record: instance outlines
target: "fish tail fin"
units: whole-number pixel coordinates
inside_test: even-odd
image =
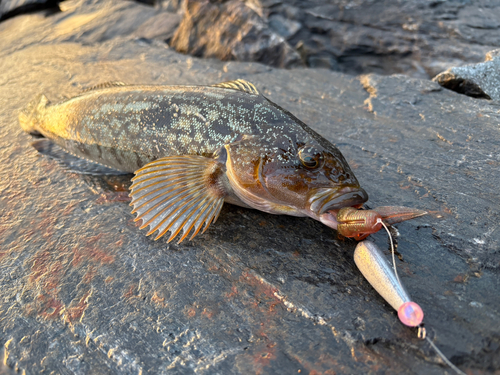
[[[33,134],[40,134],[40,133],[37,127],[37,115],[47,107],[49,101],[45,95],[41,94],[36,99],[29,103],[25,109],[19,113],[19,122],[22,129],[26,132]]]

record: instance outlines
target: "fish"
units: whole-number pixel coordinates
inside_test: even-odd
[[[269,213],[313,218],[332,228],[337,229],[336,215],[342,207],[360,207],[369,199],[339,149],[292,114],[261,94],[253,84],[241,79],[207,86],[126,85],[120,82],[101,84],[65,101],[52,105],[44,94],[35,99],[19,116],[20,127],[29,133],[41,135],[68,154],[88,162],[90,171],[108,173],[134,173],[130,193],[132,210],[142,222],[141,229],[148,228],[147,236],[156,233],[155,241],[169,232],[168,243],[180,234],[180,243],[190,234],[192,240],[203,227],[203,233],[216,221],[224,202]],[[32,144],[41,152],[49,153],[47,144],[39,141]]]

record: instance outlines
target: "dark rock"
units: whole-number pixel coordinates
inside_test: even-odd
[[[339,147],[370,196],[370,207],[396,204],[428,210],[431,215],[399,224],[400,277],[414,300],[423,307],[429,336],[455,364],[468,373],[496,374],[500,356],[500,282],[499,181],[500,154],[498,102],[474,99],[445,89],[434,82],[399,75],[387,77],[375,75],[355,77],[322,69],[274,69],[260,64],[198,59],[178,53],[159,42],[144,43],[133,34],[146,20],[131,8],[155,10],[135,3],[115,4],[113,12],[96,2],[47,17],[36,14],[22,15],[0,23],[0,308],[2,363],[18,373],[133,374],[253,373],[290,374],[300,373],[431,374],[452,373],[426,343],[415,338],[415,332],[399,323],[395,313],[362,278],[352,259],[355,242],[337,239],[337,233],[310,219],[272,215],[227,205],[218,220],[205,234],[181,245],[152,240],[136,227],[127,200],[128,179],[117,177],[97,178],[66,173],[58,164],[37,154],[30,145],[31,137],[20,130],[16,114],[41,91],[53,100],[77,95],[83,88],[110,81],[164,84],[208,84],[242,77],[254,83],[263,94],[300,118]],[[113,35],[94,25],[132,18],[137,16],[136,28],[114,28]],[[370,237],[383,249],[387,249],[387,236],[382,231]]]
[[[442,86],[449,89],[472,97],[489,99],[500,100],[500,49],[487,53],[485,62],[477,64],[451,68],[445,72],[439,74],[433,80]]]
[[[286,3],[282,4],[280,4],[280,8],[279,9],[280,13],[282,13],[285,19],[289,19],[297,21],[299,21],[303,19],[303,13],[301,9],[295,6],[290,5]]]
[[[43,10],[57,10],[59,4],[61,0],[0,0],[0,21],[4,20],[17,15],[25,13],[38,11]]]
[[[200,57],[215,57],[222,60],[257,61],[273,66],[286,68],[303,65],[297,52],[293,50],[283,38],[271,30],[260,16],[248,4],[235,0],[219,3],[190,0],[187,4],[183,19],[171,42],[171,46],[180,52]]]
[[[321,53],[323,54],[312,55],[307,57],[307,61],[308,65],[309,66],[313,68],[323,68],[335,70],[339,70],[338,68],[338,64],[335,58],[331,55],[326,53]]]
[[[264,5],[264,13],[300,22],[304,27],[288,41],[293,45],[312,45],[311,40],[318,36],[324,36],[327,43],[308,54],[300,53],[304,61],[314,61],[308,56],[340,51],[337,56],[338,69],[349,74],[376,73],[383,74],[403,73],[417,78],[430,78],[450,67],[470,63],[479,62],[487,51],[500,46],[500,37],[499,21],[500,3],[483,0],[472,2],[401,1],[395,0],[378,1],[364,0],[354,2],[347,0],[305,2],[297,0],[274,4],[269,9]]]

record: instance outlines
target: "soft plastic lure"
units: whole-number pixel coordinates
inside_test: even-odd
[[[427,212],[419,209],[397,206],[383,206],[368,210],[358,210],[352,207],[345,207],[339,210],[337,216],[337,232],[344,237],[348,237],[353,238],[359,241],[364,239],[370,235],[377,232],[382,229],[383,224],[390,225],[422,216],[427,214]]]

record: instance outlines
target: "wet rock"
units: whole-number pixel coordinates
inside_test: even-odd
[[[257,61],[273,66],[287,68],[302,65],[302,61],[297,52],[292,49],[282,37],[270,29],[266,23],[250,4],[235,0],[217,3],[192,0],[187,2],[183,19],[172,40],[170,45],[178,51],[200,57],[215,57],[222,60]]]
[[[210,84],[242,77],[254,83],[262,93],[338,145],[370,197],[370,207],[396,204],[428,210],[430,215],[398,225],[399,275],[413,299],[423,307],[429,336],[462,371],[495,374],[500,356],[500,294],[499,176],[498,103],[457,94],[430,81],[400,75],[355,77],[322,69],[275,69],[262,64],[200,59],[178,53],[161,42],[146,43],[134,35],[141,23],[106,34],[98,25],[144,15],[130,9],[132,5],[147,11],[144,5],[129,3],[109,9],[95,2],[48,16],[40,14],[20,15],[0,23],[0,282],[1,362],[14,372],[51,373],[189,374],[196,373],[357,373],[440,374],[450,372],[427,344],[415,338],[415,332],[399,324],[395,313],[361,277],[352,259],[355,241],[337,239],[336,232],[311,219],[276,215],[225,205],[217,222],[195,240],[178,244],[152,240],[137,228],[127,200],[128,179],[117,177],[98,178],[67,173],[55,162],[40,156],[30,145],[32,138],[20,129],[16,115],[41,91],[54,101],[79,94],[82,88],[110,81],[164,84]],[[387,236],[382,231],[370,237],[383,249],[387,249]]]
[[[451,68],[445,72],[439,74],[433,80],[442,86],[449,89],[472,97],[489,99],[500,100],[500,50],[495,50],[487,53],[485,62],[477,64]]]

